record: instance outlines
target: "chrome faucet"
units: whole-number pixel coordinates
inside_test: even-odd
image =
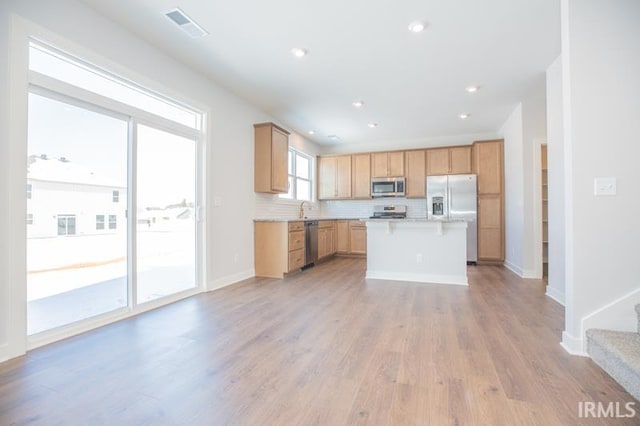
[[[305,203],[309,204],[308,203],[307,201],[302,201],[301,205],[300,203],[299,218],[302,219],[305,217],[304,210],[304,205]]]

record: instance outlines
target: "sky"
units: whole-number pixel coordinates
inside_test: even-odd
[[[65,157],[71,161],[94,170],[97,174],[114,179],[123,186],[127,186],[128,125],[127,121],[39,95],[30,92],[29,100],[28,155],[45,154],[49,157]],[[196,142],[150,127],[139,125],[138,130],[138,207],[142,208],[150,206],[159,207],[178,203],[185,199],[192,202],[195,198],[195,188]]]

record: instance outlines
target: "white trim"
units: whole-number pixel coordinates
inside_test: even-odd
[[[227,286],[232,285],[244,280],[255,277],[255,269],[249,270],[217,278],[209,282],[208,286],[206,291],[213,291]]]
[[[430,274],[426,273],[424,274],[418,273],[405,273],[371,270],[366,271],[366,279],[386,280],[415,282],[436,284],[457,285],[468,286],[468,282],[466,274],[462,276]]]
[[[93,317],[74,323],[37,334],[28,337],[27,350],[31,350],[63,339],[81,334],[146,312],[165,306],[201,293],[200,289],[196,288],[141,304],[132,310],[128,309],[123,309],[102,315]]]
[[[509,261],[510,260],[505,259],[504,263],[503,263],[506,268],[520,277],[523,277],[523,269],[518,266]]]
[[[538,271],[529,269],[523,269],[521,277],[524,279],[542,279],[542,277],[539,273]]]
[[[589,357],[587,353],[583,351],[583,343],[582,339],[575,338],[565,331],[563,331],[562,336],[562,340],[560,344],[569,354],[578,356]]]
[[[578,322],[574,317],[575,270],[576,268],[574,256],[574,226],[573,189],[573,154],[571,92],[571,72],[570,65],[571,61],[569,24],[570,20],[569,0],[561,0],[561,37],[562,53],[561,57],[562,73],[562,95],[564,159],[564,192],[565,246],[565,329],[571,332],[580,332]]]
[[[547,284],[545,295],[549,297],[557,302],[563,306],[565,305],[565,295],[557,289],[549,286]]]
[[[7,193],[7,204],[13,207],[6,212],[6,221],[2,224],[7,246],[11,248],[6,259],[7,267],[5,271],[0,271],[7,285],[1,291],[5,292],[4,302],[6,307],[0,314],[0,323],[5,329],[0,331],[0,336],[6,334],[6,341],[0,341],[0,360],[9,359],[24,354],[27,350],[156,308],[204,291],[206,277],[205,224],[196,227],[197,240],[202,252],[197,253],[198,267],[196,288],[124,310],[110,313],[27,337],[26,244],[26,227],[24,223],[26,212],[26,194],[27,166],[26,162],[28,141],[27,135],[29,75],[34,76],[43,86],[57,88],[65,84],[28,71],[29,42],[36,38],[70,51],[73,55],[92,62],[99,68],[112,70],[114,75],[122,75],[125,80],[134,82],[153,93],[161,93],[175,101],[189,105],[202,113],[202,130],[198,131],[151,114],[131,113],[131,119],[138,118],[138,122],[193,140],[198,144],[198,152],[206,156],[207,124],[211,119],[209,108],[143,76],[130,71],[123,66],[100,57],[91,50],[82,47],[18,16],[12,14],[9,47],[9,120],[7,157],[9,162]],[[207,161],[206,157],[199,157],[196,177],[201,180],[196,189],[198,197],[196,203],[204,208],[206,201],[206,191],[204,177]],[[98,107],[103,107],[99,96],[88,92],[79,97],[79,101],[92,103],[97,100]],[[129,199],[130,216],[135,220],[134,205]],[[105,105],[108,110],[118,103],[112,100]],[[135,279],[135,269],[129,269],[129,277]],[[129,256],[133,259],[132,248],[129,244]],[[130,198],[136,196],[129,187]],[[81,92],[73,88],[72,95]]]
[[[543,279],[543,240],[542,236],[543,230],[542,220],[543,216],[542,211],[543,207],[542,192],[542,174],[541,170],[542,164],[542,146],[546,145],[547,140],[543,138],[535,138],[533,141],[533,192],[534,196],[533,221],[534,232],[533,239],[533,270],[527,273],[527,278]]]

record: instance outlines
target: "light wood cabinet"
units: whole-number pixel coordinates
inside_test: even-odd
[[[473,146],[473,172],[477,174],[478,196],[478,261],[503,262],[505,249],[504,234],[505,221],[504,216],[504,189],[503,140],[498,140],[476,142]]]
[[[426,159],[425,161],[426,154],[424,150],[419,150],[415,151],[407,151],[405,155],[406,157],[406,198],[425,198],[426,194],[425,186],[426,182]]]
[[[472,148],[469,146],[461,146],[463,147],[440,148],[431,149],[427,150],[427,175],[433,175],[464,174],[472,173]]]
[[[366,227],[365,223],[358,220],[336,220],[336,234],[335,249],[338,254],[357,255],[366,254]]]
[[[371,153],[371,157],[372,177],[401,177],[405,175],[404,158],[404,152],[400,151],[394,152],[379,152]]]
[[[366,254],[367,250],[366,226],[363,222],[357,221],[349,221],[349,253],[354,254]]]
[[[478,197],[478,259],[488,261],[504,261],[503,236],[502,228],[503,226],[503,204],[501,195],[486,195]]]
[[[288,193],[288,138],[289,132],[279,127],[273,123],[262,123],[258,124],[254,124],[254,191],[264,193]]]
[[[282,278],[285,273],[297,270],[304,266],[305,256],[305,244],[304,225],[303,221],[287,222],[265,222],[254,222],[254,266],[256,276],[263,277]]]
[[[342,199],[351,198],[351,155],[346,156],[318,157],[318,199]]]
[[[337,253],[345,254],[349,252],[349,222],[346,220],[336,220],[336,249]]]
[[[503,190],[503,144],[502,140],[497,140],[493,141],[476,142],[473,146],[474,152],[474,171],[478,176],[478,195],[491,194],[502,194]]]
[[[357,199],[366,199],[371,198],[371,155],[367,153],[365,154],[358,154],[352,155],[352,198]]]
[[[326,257],[330,256],[336,253],[335,241],[336,239],[336,221],[320,221],[318,229],[318,259],[322,259]]]
[[[472,173],[472,148],[469,146],[464,146],[462,147],[455,147],[449,148],[450,168],[449,174],[468,174]]]

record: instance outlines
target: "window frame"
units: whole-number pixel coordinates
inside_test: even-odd
[[[111,230],[116,230],[117,228],[117,215],[108,215],[108,229]],[[113,223],[113,227],[112,225]]]
[[[113,190],[112,193],[112,202],[115,203],[119,203],[120,190]]]
[[[289,192],[283,194],[279,194],[279,198],[284,200],[313,202],[315,199],[314,183],[315,169],[315,158],[312,156],[293,147],[288,148],[287,168],[289,188]],[[296,159],[297,156],[304,158],[309,162],[309,178],[298,177],[296,167],[297,162]],[[309,199],[299,199],[297,196],[297,180],[299,179],[309,183]]]
[[[73,236],[77,235],[77,215],[69,214],[56,214],[57,235],[58,237],[65,236]],[[62,218],[65,222],[65,233],[60,233],[60,221]],[[69,221],[71,218],[73,221],[73,233],[69,233]]]
[[[130,142],[128,150],[130,156],[136,154],[136,126],[142,124],[193,140],[196,145],[196,196],[194,212],[196,225],[196,257],[195,261],[196,287],[140,305],[134,297],[129,297],[129,305],[124,309],[106,314],[93,322],[81,321],[39,334],[27,335],[26,319],[18,322],[14,328],[18,331],[10,342],[19,352],[35,348],[59,339],[68,337],[85,330],[108,324],[119,319],[140,313],[204,291],[207,287],[206,242],[203,237],[207,228],[202,212],[206,205],[207,183],[205,179],[207,158],[207,140],[211,109],[202,102],[186,97],[170,85],[159,83],[151,77],[137,74],[119,63],[108,60],[93,51],[57,36],[53,33],[21,20],[13,29],[14,37],[12,45],[18,56],[11,64],[12,81],[17,82],[9,94],[13,104],[22,106],[19,122],[28,123],[28,94],[34,93],[65,102],[107,115],[130,120]],[[197,128],[192,128],[155,114],[88,91],[29,69],[29,47],[32,42],[50,47],[119,79],[133,84],[147,92],[160,95],[164,100],[189,107],[199,114],[199,124]],[[135,245],[136,210],[131,200],[135,198],[131,185],[135,178],[135,161],[130,159],[129,168],[128,190],[121,194],[127,202],[125,231],[128,236],[128,250],[130,253]],[[17,262],[10,272],[15,279],[15,288],[20,289],[27,287],[23,265],[26,259],[21,262]],[[25,150],[28,146],[26,126],[10,126],[10,134],[17,140],[23,141]],[[26,248],[26,227],[22,224],[23,231],[16,233],[13,241],[18,248]],[[15,168],[16,182],[27,176],[27,165]],[[14,164],[22,164],[21,151],[16,149],[11,157]],[[11,220],[14,226],[24,222],[24,215],[13,214]],[[13,306],[21,306],[25,302],[16,290]],[[78,226],[79,216],[73,219],[76,237],[84,233]],[[18,198],[19,190],[26,201],[26,191],[16,186],[12,188]],[[129,262],[129,277],[135,281],[135,272],[131,272],[135,259]],[[68,231],[68,219],[64,230]]]

